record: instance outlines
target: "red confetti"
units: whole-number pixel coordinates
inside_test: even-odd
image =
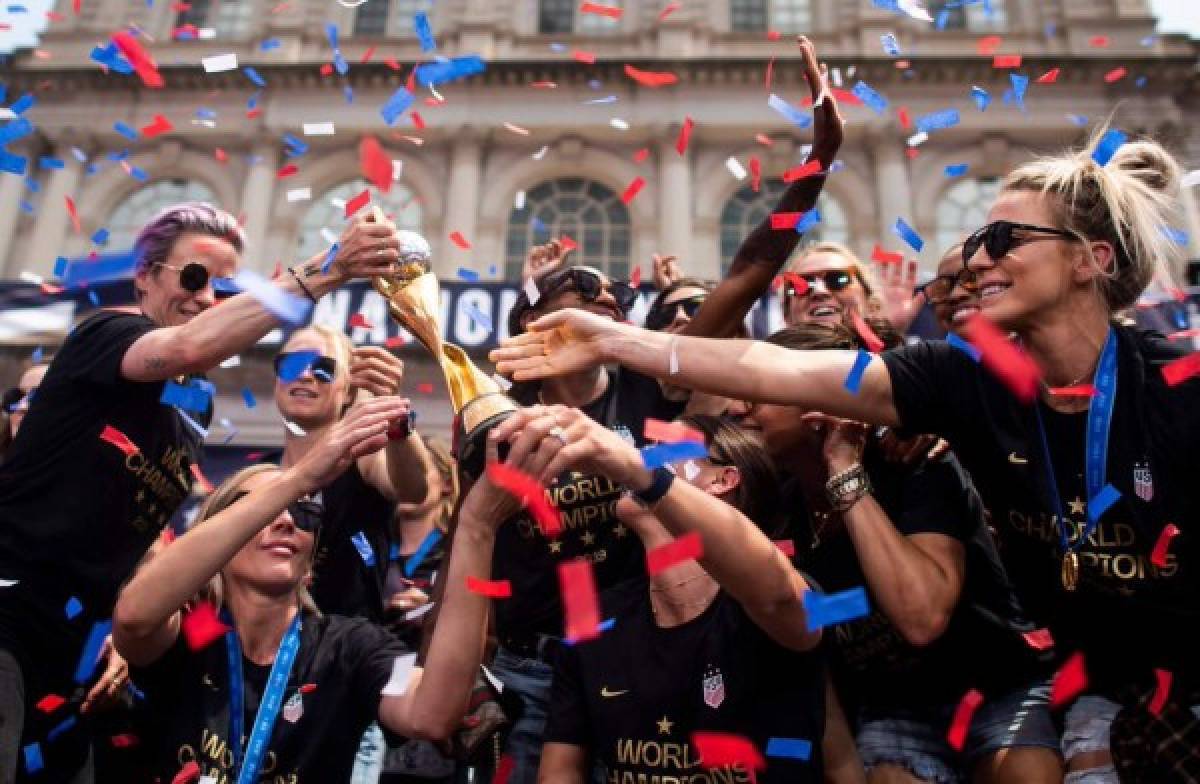
[[[705,439],[701,432],[678,422],[668,422],[651,418],[647,418],[644,423],[644,438],[649,441],[665,442],[670,443],[688,441],[704,443]]]
[[[1165,568],[1167,565],[1167,557],[1170,546],[1174,538],[1180,534],[1180,530],[1174,523],[1168,523],[1161,532],[1153,548],[1150,559],[1152,563],[1160,568]]]
[[[596,57],[594,53],[580,50],[576,50],[572,52],[572,57],[577,61],[586,64],[595,64],[596,60]]]
[[[618,20],[622,17],[623,12],[623,8],[597,4],[585,1],[581,5],[579,9],[581,13],[592,14]]]
[[[449,239],[459,248],[465,250],[470,250],[471,246],[468,240],[459,232],[455,231],[449,235]]]
[[[370,324],[362,313],[354,313],[349,320],[348,325],[349,327],[354,328],[373,329],[372,325]]]
[[[752,156],[749,160],[749,168],[751,176],[751,186],[753,192],[758,193],[761,187],[762,173],[761,162],[756,156]]]
[[[965,743],[972,717],[984,700],[983,696],[979,691],[972,689],[965,694],[956,709],[947,736],[947,741],[950,746],[957,751],[961,751]]]
[[[385,347],[390,348],[397,348],[405,346],[407,342],[404,337],[398,335],[396,336],[387,338],[384,343]],[[418,385],[418,392],[421,392],[421,386],[428,386],[430,394],[432,391],[432,384],[426,384],[424,385]]]
[[[1104,81],[1107,83],[1111,84],[1121,80],[1127,75],[1127,69],[1123,67],[1119,67],[1105,74]]]
[[[856,310],[851,310],[851,316],[852,324],[858,336],[862,340],[868,351],[875,353],[881,352],[885,346],[884,342],[877,335],[866,322],[860,313]]]
[[[690,116],[684,118],[676,144],[676,151],[681,156],[685,155],[694,126],[694,122]]]
[[[1061,72],[1059,68],[1054,68],[1043,75],[1036,80],[1036,84],[1056,84]]]
[[[330,63],[326,63],[321,65],[319,69],[319,73],[323,76],[328,76],[332,75],[333,71],[333,65]]]
[[[560,239],[564,252],[567,252],[578,248],[578,244],[569,235],[563,234]]]
[[[906,107],[899,107],[897,111],[899,121],[903,129],[910,130],[913,124],[909,111]]]
[[[766,35],[767,39],[770,41],[777,41],[781,39],[781,33],[775,30],[769,30]]]
[[[160,114],[153,116],[153,121],[141,128],[141,132],[144,137],[149,138],[174,130],[174,127],[166,117]]]
[[[126,59],[132,65],[146,87],[153,88],[161,88],[166,84],[158,71],[156,64],[133,35],[125,31],[121,31],[113,34],[112,39]]]
[[[994,55],[1002,43],[1002,38],[996,35],[992,35],[980,39],[977,43],[977,51],[982,56],[989,56]]]
[[[634,163],[643,163],[649,157],[650,153],[649,148],[642,148],[635,152],[633,156]]]
[[[641,287],[642,277],[642,271],[640,265],[638,265],[633,268],[630,278],[630,285],[635,289]]]
[[[313,683],[307,683],[300,686],[298,690],[301,694],[306,694],[314,692],[317,688],[317,684]]]
[[[246,117],[249,119],[255,119],[262,115],[262,108],[256,108],[246,112]]]
[[[809,288],[808,281],[796,273],[790,272],[785,272],[780,276],[784,283],[791,286],[794,296],[803,296],[808,292]]]
[[[601,621],[599,602],[591,563],[585,557],[559,563],[558,568],[559,583],[564,613],[564,637],[573,642],[580,642],[596,638],[600,635],[599,625]]]
[[[997,69],[1020,68],[1022,64],[1022,55],[996,55],[993,60],[993,67]]]
[[[773,75],[775,58],[771,58],[767,65],[765,77],[765,90],[770,91],[773,80]]]
[[[64,704],[67,700],[57,695],[51,694],[44,697],[36,703],[36,709],[46,714],[51,714]]]
[[[550,81],[537,81],[530,84],[530,87],[536,89],[557,89],[557,83]]]
[[[646,554],[648,576],[654,576],[680,563],[691,560],[697,560],[703,556],[703,542],[698,532],[690,532],[677,538],[673,541],[650,550]]]
[[[789,539],[782,540],[774,540],[773,543],[781,553],[790,558],[795,556],[795,542]]]
[[[804,179],[819,174],[822,170],[821,163],[816,160],[812,160],[784,172],[782,176],[783,182],[789,183]]]
[[[1032,403],[1036,398],[1040,373],[1036,365],[1028,355],[1010,341],[1006,335],[981,314],[976,314],[966,324],[963,331],[968,341],[981,351],[981,362],[1024,403]]]
[[[747,770],[755,771],[766,769],[766,763],[760,752],[750,740],[741,736],[724,733],[698,731],[692,734],[691,741],[698,754],[701,767],[708,769],[738,765]]]
[[[418,383],[416,389],[419,394],[433,394],[434,390],[434,385],[429,382]]]
[[[1083,653],[1076,652],[1066,661],[1056,674],[1053,682],[1050,703],[1051,708],[1058,708],[1070,702],[1087,688],[1087,678]]]
[[[678,83],[678,78],[674,73],[666,72],[658,72],[644,71],[636,68],[631,65],[626,64],[624,70],[627,76],[628,76],[640,85],[650,88],[655,88],[672,85]]]
[[[1106,48],[1109,46],[1110,40],[1108,36],[1102,35],[1098,35],[1091,38],[1089,41],[1090,46],[1097,48]]]
[[[1034,650],[1043,651],[1048,650],[1054,647],[1054,641],[1051,632],[1047,629],[1043,628],[1023,633],[1023,637],[1028,645]]]
[[[632,181],[621,196],[621,200],[627,205],[631,203],[634,198],[638,195],[645,185],[645,179],[639,176]]]
[[[494,599],[505,599],[512,597],[512,588],[510,580],[485,580],[468,575],[466,581],[467,589],[472,593]]]
[[[414,111],[411,114],[411,119],[414,126],[419,130],[423,130],[426,128],[426,124],[422,116],[418,112]]]
[[[873,251],[871,259],[881,264],[899,264],[903,262],[903,254],[899,252],[887,252],[880,246],[876,244]]]
[[[111,745],[115,748],[130,748],[135,747],[140,744],[140,739],[136,735],[128,733],[124,733],[110,737]]]
[[[201,772],[196,760],[190,760],[181,768],[172,781],[172,784],[192,784],[198,780]]]
[[[297,166],[294,164],[288,164],[277,170],[277,179],[283,179],[295,175],[299,171]]]
[[[82,0],[72,0],[72,8],[73,12],[77,17],[80,13]]]
[[[781,212],[779,213],[771,213],[770,218],[771,226],[773,230],[791,230],[795,228],[803,214],[799,212]]]
[[[348,201],[345,206],[345,217],[348,218],[353,215],[370,201],[370,196],[369,189],[364,189],[363,191]]]
[[[193,463],[190,466],[190,471],[196,480],[204,494],[210,494],[214,491],[214,487],[202,471],[199,464]]]
[[[71,219],[74,229],[77,234],[81,234],[82,231],[75,204],[72,198],[68,195],[64,197],[67,211]]]
[[[110,425],[106,425],[104,429],[100,435],[100,439],[109,443],[115,446],[122,451],[125,455],[130,456],[139,452],[139,448],[123,433]]]
[[[226,151],[219,147],[214,149],[214,154],[216,158],[219,162],[223,163],[227,162],[228,158]]]
[[[1164,708],[1169,695],[1173,679],[1173,674],[1169,671],[1158,668],[1155,669],[1156,683],[1156,690],[1148,706],[1149,712],[1155,716],[1159,716]]]
[[[673,2],[666,6],[660,14],[657,20],[661,23],[670,15],[676,11],[682,6],[679,3]]]
[[[773,141],[766,135],[762,133],[757,133],[754,139],[760,144],[769,147],[773,146]]]
[[[492,780],[492,784],[507,784],[515,768],[515,762],[512,756],[506,754],[501,756]]]
[[[564,527],[558,511],[548,499],[544,489],[534,478],[504,463],[494,463],[487,466],[487,475],[490,481],[498,487],[507,491],[520,501],[537,523],[545,536],[552,537],[560,535]]]
[[[208,602],[202,602],[194,606],[191,611],[184,614],[181,623],[181,629],[190,650],[197,651],[204,649],[223,636],[231,629],[221,622],[213,605]]]
[[[1162,375],[1168,386],[1174,387],[1186,381],[1200,373],[1200,353],[1194,353],[1162,366]]]
[[[388,193],[392,184],[393,176],[393,162],[383,149],[381,144],[374,136],[368,135],[362,138],[359,147],[359,158],[360,170],[364,178],[383,193]]]
[[[366,64],[370,61],[374,54],[376,50],[376,45],[371,45],[364,53],[360,60],[360,64]]]
[[[1049,388],[1049,394],[1059,397],[1092,397],[1097,393],[1093,384],[1082,384],[1073,386]]]

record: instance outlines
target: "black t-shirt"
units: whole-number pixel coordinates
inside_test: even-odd
[[[1200,548],[1188,529],[1196,517],[1199,495],[1195,490],[1196,447],[1200,444],[1200,381],[1192,380],[1171,389],[1161,376],[1161,367],[1182,354],[1157,333],[1117,326],[1118,386],[1112,419],[1106,478],[1122,495],[1079,549],[1081,576],[1078,590],[1070,594],[1062,586],[1059,514],[1051,498],[1035,409],[1019,403],[989,372],[944,342],[923,343],[884,353],[898,413],[906,426],[946,437],[978,485],[1000,539],[1002,555],[1021,601],[1034,622],[1050,628],[1063,655],[1082,649],[1086,656],[1090,688],[1112,695],[1120,684],[1151,678],[1155,666],[1172,671],[1176,678],[1195,678],[1200,651],[1196,629],[1200,621]],[[1086,523],[1086,490],[1081,479],[1086,416],[1044,416],[1057,481],[1074,543]],[[1151,564],[1151,552],[1167,522],[1184,532],[1173,541],[1165,569]]]
[[[778,757],[767,758],[768,768],[756,778],[762,782],[821,782],[823,769],[820,750],[825,718],[823,662],[820,652],[800,653],[779,646],[749,618],[739,604],[722,591],[700,616],[677,627],[661,628],[655,622],[645,581],[631,581],[606,592],[602,598],[606,617],[615,617],[615,626],[596,640],[561,649],[556,654],[545,741],[580,746],[607,768],[607,781],[613,784],[708,782],[749,782],[750,775],[739,768],[714,770],[707,776],[698,765],[698,755],[689,738],[698,730],[743,735],[764,753],[770,738],[806,740],[813,744],[809,761]]]
[[[119,373],[123,356],[137,339],[156,327],[146,316],[101,311],[73,329],[46,374],[19,433],[0,471],[0,577],[21,580],[17,590],[0,589],[0,639],[36,660],[35,644],[49,651],[63,641],[62,635],[80,638],[95,620],[109,617],[118,589],[188,494],[192,481],[191,466],[200,460],[201,439],[173,406],[159,402],[165,382],[132,382]],[[99,437],[108,425],[123,433],[140,451],[130,455]],[[62,608],[69,597],[78,598],[84,610],[66,627]],[[206,413],[189,412],[187,416],[205,426],[211,416],[211,405]]]
[[[309,591],[322,613],[364,617],[378,623],[384,620],[386,574],[393,537],[391,521],[395,505],[364,480],[355,462],[340,476],[321,491],[324,513],[314,561],[313,583]],[[359,547],[366,547],[371,555],[369,565]]]
[[[321,784],[348,780],[363,732],[377,718],[382,689],[391,677],[394,659],[408,650],[385,631],[363,619],[326,616],[319,618],[306,613],[302,621],[301,644],[283,695],[284,708],[277,717],[260,772],[260,781],[276,784]],[[146,695],[147,720],[142,743],[153,758],[153,770],[162,781],[171,781],[182,765],[196,760],[202,775],[212,775],[220,782],[232,781],[232,750],[229,745],[229,676],[226,649],[223,638],[197,652],[190,651],[181,637],[163,657],[147,668],[134,668],[131,679]],[[243,658],[244,706],[243,733],[250,734],[271,667],[257,665]],[[300,704],[299,716],[295,715],[297,699]]]
[[[548,498],[560,511],[564,532],[554,539],[547,539],[529,516],[523,513],[505,522],[498,531],[493,562],[494,577],[512,582],[512,598],[496,602],[496,626],[500,638],[541,634],[562,636],[563,628],[556,564],[578,557],[586,557],[592,561],[598,590],[644,573],[644,551],[637,537],[616,519],[615,508],[623,489],[605,477],[568,471],[546,490]],[[581,408],[586,415],[640,445],[646,418],[673,419],[682,411],[683,404],[666,401],[656,380],[622,369],[609,372],[609,383],[603,396]],[[516,397],[524,406],[537,403],[537,394],[529,389]]]
[[[975,687],[992,697],[1049,673],[1037,653],[1025,643],[1022,633],[1034,628],[1025,622],[984,521],[982,503],[956,460],[950,455],[911,468],[888,463],[870,446],[863,460],[873,486],[873,496],[901,535],[937,534],[958,540],[965,549],[965,580],[958,605],[942,637],[920,649],[907,642],[883,612],[865,577],[851,537],[840,520],[824,531],[814,548],[809,516],[795,482],[789,482],[789,498],[784,507],[794,510],[793,524],[798,565],[815,578],[825,592],[834,593],[861,586],[867,590],[870,612],[866,617],[826,629],[825,640],[831,649],[836,683],[849,713],[862,707],[885,708],[956,704],[967,690]]]

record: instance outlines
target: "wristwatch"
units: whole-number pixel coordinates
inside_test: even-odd
[[[855,463],[851,467],[832,476],[828,480],[825,487],[828,502],[833,510],[840,512],[844,512],[848,510],[864,497],[872,492],[870,481],[865,469],[861,463]]]

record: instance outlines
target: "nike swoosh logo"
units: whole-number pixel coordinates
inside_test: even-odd
[[[602,687],[600,694],[601,693],[602,698],[612,698],[621,696],[627,694],[629,690],[615,691],[611,691],[606,687]]]
[[[1016,465],[1023,465],[1028,464],[1028,460],[1024,458],[1019,457],[1015,452],[1011,452],[1008,457],[1009,462]]]

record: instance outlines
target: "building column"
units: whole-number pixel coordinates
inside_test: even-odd
[[[49,277],[53,271],[56,258],[62,254],[69,231],[74,231],[65,202],[68,196],[78,203],[78,189],[84,165],[71,153],[72,139],[61,139],[55,146],[53,154],[64,161],[64,168],[52,170],[43,185],[43,193],[38,203],[37,218],[30,240],[24,268],[37,274]]]
[[[903,140],[896,132],[894,127],[890,124],[882,128],[875,128],[869,135],[869,144],[874,161],[877,198],[879,243],[893,246],[901,240],[895,236],[894,228],[898,217],[915,228],[913,217],[911,188]]]
[[[438,237],[432,244],[435,251],[435,271],[440,277],[450,278],[459,266],[481,271],[485,270],[484,259],[475,258],[474,246],[478,239],[477,225],[483,152],[482,134],[473,128],[466,125],[455,136],[450,153],[450,171],[443,216],[444,236]],[[447,238],[454,232],[458,232],[473,246],[471,251],[462,250]]]
[[[0,174],[0,277],[13,280],[21,270],[17,268],[16,259],[9,259],[21,214],[20,205],[25,185],[25,178],[9,173]],[[27,159],[26,177],[36,177],[37,167],[37,156],[34,152],[36,145],[18,143],[10,146],[8,151],[13,154],[20,155]]]
[[[658,186],[659,200],[659,211],[658,252],[665,255],[674,254],[679,256],[681,262],[690,273],[706,278],[719,278],[719,269],[695,269],[691,251],[691,214],[692,196],[691,192],[690,149],[682,156],[677,152],[676,147],[680,126],[676,124],[669,127],[659,136],[657,153],[659,168]],[[644,274],[654,270],[645,269]]]
[[[247,243],[242,256],[249,268],[262,273],[269,273],[274,267],[274,259],[264,258],[266,235],[274,203],[275,172],[278,167],[279,148],[274,142],[264,142],[253,147],[251,154],[252,158],[244,184],[240,209],[244,216],[244,231]]]
[[[1181,198],[1183,210],[1183,216],[1186,223],[1189,239],[1187,254],[1189,260],[1200,259],[1200,205],[1192,188],[1181,188]],[[1183,273],[1187,270],[1175,270],[1182,281]]]

